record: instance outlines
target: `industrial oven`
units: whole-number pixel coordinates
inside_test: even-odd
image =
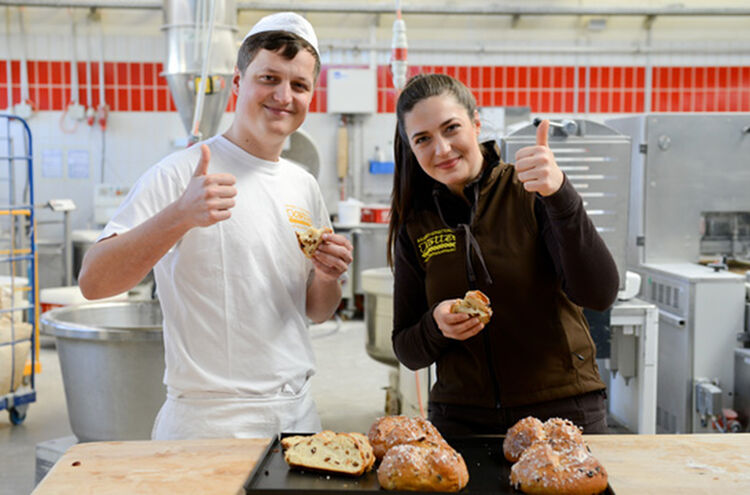
[[[629,175],[631,146],[629,137],[601,123],[581,119],[577,120],[552,121],[548,145],[555,155],[556,161],[582,198],[586,211],[613,255],[618,267],[621,289],[625,289],[626,273],[626,241],[628,221]],[[513,163],[515,154],[521,148],[536,144],[536,127],[530,123],[502,139],[501,146],[503,160]]]

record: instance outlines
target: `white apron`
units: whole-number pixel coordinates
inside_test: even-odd
[[[171,440],[205,438],[267,438],[276,436],[281,432],[320,432],[321,424],[314,402],[310,394],[308,381],[301,393],[295,396],[261,399],[209,396],[174,396],[168,393],[167,398],[156,418],[152,432],[152,440]]]

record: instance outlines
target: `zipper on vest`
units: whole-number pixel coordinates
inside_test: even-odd
[[[483,337],[485,345],[485,353],[488,365],[489,373],[491,378],[493,389],[495,396],[495,406],[498,410],[502,407],[500,399],[500,388],[492,356],[490,344],[490,334],[483,330]]]

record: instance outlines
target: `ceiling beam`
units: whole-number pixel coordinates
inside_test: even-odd
[[[631,6],[623,7],[575,6],[534,6],[479,3],[472,5],[461,4],[456,3],[450,4],[401,5],[403,15],[463,15],[484,16],[489,15],[518,17],[523,16],[638,16],[701,17],[750,16],[750,8],[714,7],[686,7],[678,5],[665,7]],[[334,3],[290,1],[284,2],[256,1],[237,1],[236,6],[239,11],[294,11],[306,13],[339,13],[382,14],[394,13],[393,2],[372,3],[360,1]],[[67,8],[156,9],[162,9],[163,2],[159,0],[0,0],[0,6],[52,7]]]

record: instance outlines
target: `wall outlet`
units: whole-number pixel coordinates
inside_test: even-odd
[[[33,108],[26,102],[21,102],[13,106],[13,113],[19,117],[25,119],[27,119],[33,115]]]
[[[85,119],[85,107],[79,103],[70,104],[67,108],[67,115],[70,119],[78,121]]]

